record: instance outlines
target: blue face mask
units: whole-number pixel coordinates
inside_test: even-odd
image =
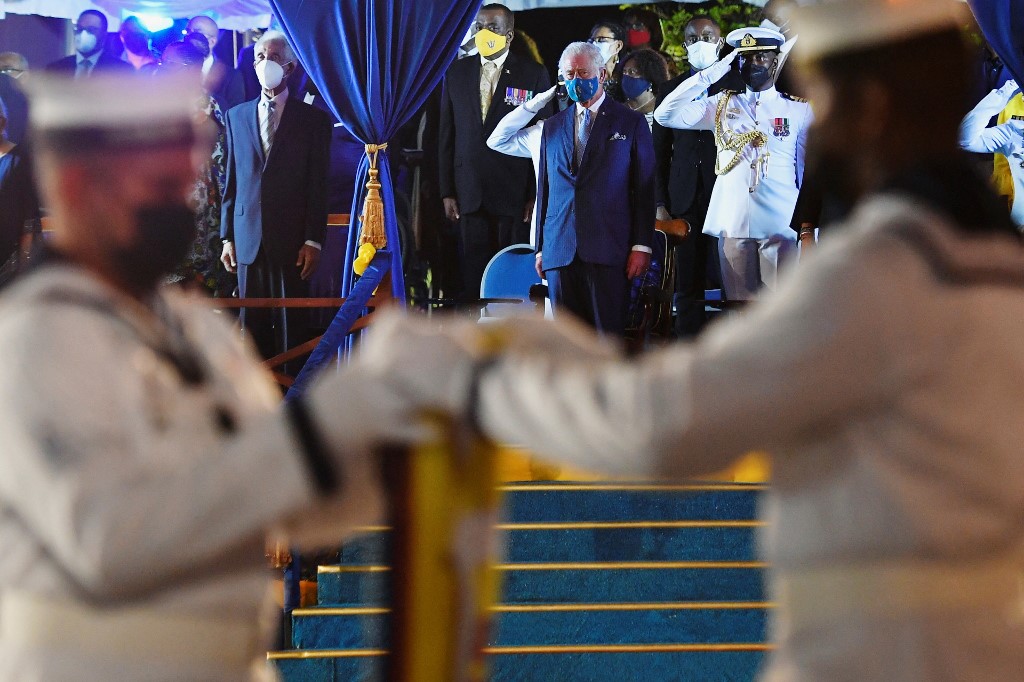
[[[598,77],[594,77],[589,79],[576,78],[570,79],[565,82],[566,88],[571,99],[576,102],[583,102],[588,101],[596,95],[600,87],[600,82]]]
[[[652,87],[652,83],[647,80],[630,76],[624,75],[621,81],[621,89],[626,98],[632,100],[637,98]]]

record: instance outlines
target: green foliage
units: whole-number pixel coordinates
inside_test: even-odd
[[[685,27],[695,15],[708,15],[721,26],[724,35],[735,29],[759,24],[761,20],[761,8],[739,0],[709,0],[701,3],[651,3],[640,6],[655,12],[661,19],[661,26],[664,33],[664,43],[661,50],[672,57],[681,72],[688,70],[683,32]],[[624,11],[632,6],[622,5]]]

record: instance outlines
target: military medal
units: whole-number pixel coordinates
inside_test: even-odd
[[[504,100],[507,105],[515,106],[519,106],[523,104],[533,97],[534,93],[535,92],[523,89],[509,87],[507,88]]]
[[[790,120],[787,118],[775,118],[773,121],[773,134],[778,138],[788,137],[790,134]]]

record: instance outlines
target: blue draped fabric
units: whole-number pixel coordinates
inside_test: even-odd
[[[390,254],[383,250],[378,252],[362,276],[354,286],[332,322],[304,365],[286,394],[285,399],[290,400],[300,397],[322,368],[336,359],[337,350],[343,343],[353,325],[361,317],[368,302],[390,268]]]
[[[339,120],[362,144],[386,144],[421,107],[442,79],[481,4],[479,0],[272,0],[272,5],[297,56]],[[406,300],[393,187],[387,153],[378,156],[388,247],[391,254],[392,295],[401,302]],[[341,296],[347,296],[353,287],[352,265],[358,243],[357,217],[361,214],[370,160],[364,155],[355,175],[356,191],[351,212],[352,218],[341,285]]]
[[[993,49],[1013,75],[1018,84],[1024,84],[1024,0],[968,0],[984,36]]]

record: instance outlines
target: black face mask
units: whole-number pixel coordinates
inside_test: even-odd
[[[143,56],[149,54],[149,45],[147,36],[141,33],[131,32],[127,32],[121,36],[122,41],[126,50],[131,53],[139,56]]]
[[[772,77],[771,70],[767,67],[754,65],[751,61],[745,62],[740,70],[741,78],[751,89],[756,91],[761,89]]]
[[[117,255],[118,271],[127,285],[139,291],[147,291],[153,289],[162,277],[173,271],[185,258],[197,235],[194,212],[185,205],[177,203],[143,205],[137,212],[137,236],[134,243],[120,248]]]

